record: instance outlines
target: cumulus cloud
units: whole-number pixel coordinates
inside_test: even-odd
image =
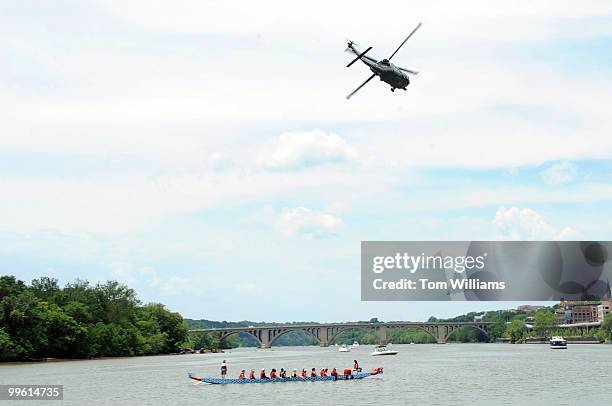
[[[258,157],[257,162],[260,166],[276,169],[292,169],[308,166],[313,166],[330,163],[347,161],[353,159],[356,155],[355,151],[337,134],[316,129],[312,131],[298,132],[287,132],[280,135],[276,141],[262,149]]]
[[[564,240],[576,238],[577,231],[570,227],[564,227],[560,229],[547,223],[544,219],[542,215],[532,209],[513,206],[509,208],[503,206],[498,209],[492,222],[499,230],[501,234],[497,238],[501,240]]]
[[[166,278],[159,275],[157,271],[151,267],[147,267],[135,268],[128,263],[112,263],[110,267],[112,277],[123,283],[130,285],[136,285],[138,284],[159,289],[160,292],[167,294],[176,294],[193,290],[193,281],[184,277],[171,276]]]
[[[284,208],[278,216],[276,222],[276,227],[284,234],[288,236],[301,236],[307,238],[322,238],[331,236],[337,233],[342,224],[341,219],[330,214],[319,212],[303,207],[297,207],[295,208]]]
[[[540,176],[543,180],[545,182],[551,185],[558,185],[565,184],[570,182],[576,177],[577,173],[577,166],[573,163],[568,161],[564,161],[553,165],[540,172]]]

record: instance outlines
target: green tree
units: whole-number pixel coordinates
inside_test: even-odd
[[[37,279],[32,280],[31,285],[31,291],[39,298],[45,300],[51,300],[60,290],[57,279],[44,276]]]
[[[11,358],[15,356],[14,345],[9,334],[3,329],[5,328],[0,328],[0,359],[4,359]]]
[[[535,312],[534,317],[534,329],[539,336],[547,336],[550,330],[556,327],[556,319],[555,315],[551,309],[540,309]]]
[[[600,327],[600,331],[604,333],[603,334],[604,339],[612,340],[612,313],[608,313],[602,322]]]
[[[518,319],[514,319],[507,325],[506,330],[504,334],[505,336],[510,338],[511,342],[515,343],[523,338],[527,330],[524,322]]]
[[[6,275],[7,276],[0,276],[0,300],[7,296],[15,296],[27,289],[27,288],[24,282],[16,279],[14,276],[10,276]]]
[[[182,317],[179,313],[171,312],[167,310],[163,304],[155,303],[151,303],[140,308],[140,315],[141,321],[148,321],[150,328],[154,323],[157,327],[155,334],[161,333],[164,334],[165,342],[163,349],[164,352],[175,352],[179,350],[184,342],[187,341],[187,326]]]
[[[92,286],[86,281],[78,280],[61,288],[55,278],[43,277],[33,280],[30,286],[12,276],[0,276],[0,358],[66,357],[136,355],[175,352],[182,348],[188,341],[186,324],[180,314],[168,310],[161,304],[141,305],[132,289],[115,281],[110,281]]]

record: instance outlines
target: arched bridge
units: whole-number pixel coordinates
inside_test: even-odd
[[[494,323],[490,322],[386,322],[384,323],[340,323],[318,324],[306,324],[302,325],[296,324],[268,326],[224,328],[195,329],[189,330],[189,333],[203,332],[208,333],[218,333],[221,340],[233,334],[247,333],[257,340],[261,348],[270,348],[277,339],[284,334],[291,331],[302,331],[310,334],[317,340],[320,346],[325,347],[329,346],[339,333],[344,331],[356,329],[363,330],[372,330],[376,332],[379,338],[379,345],[387,345],[387,329],[394,328],[415,328],[423,330],[435,339],[437,343],[444,344],[452,334],[460,328],[469,327],[482,331],[488,337],[488,327]]]

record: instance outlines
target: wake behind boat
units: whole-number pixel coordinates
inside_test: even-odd
[[[257,378],[253,379],[242,379],[207,377],[203,377],[197,376],[190,372],[188,374],[189,378],[193,380],[211,384],[238,384],[261,383],[269,383],[276,382],[280,383],[289,382],[303,382],[326,381],[353,380],[363,379],[372,376],[378,375],[383,373],[383,367],[379,367],[368,373],[352,373],[351,369],[344,370],[345,374],[340,374],[336,376],[322,376],[308,377],[286,378],[267,378],[261,379]]]

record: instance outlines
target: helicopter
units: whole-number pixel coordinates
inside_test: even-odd
[[[345,98],[349,99],[372,79],[376,76],[379,76],[380,80],[390,84],[392,93],[396,89],[406,90],[410,82],[409,78],[407,74],[416,75],[418,72],[400,67],[393,64],[390,61],[399,50],[416,31],[423,25],[420,22],[391,55],[390,57],[379,61],[371,57],[366,55],[373,47],[368,47],[365,51],[361,52],[354,41],[348,40],[348,46],[345,51],[358,55],[346,66],[349,67],[359,60],[366,64],[373,73],[370,77]]]

